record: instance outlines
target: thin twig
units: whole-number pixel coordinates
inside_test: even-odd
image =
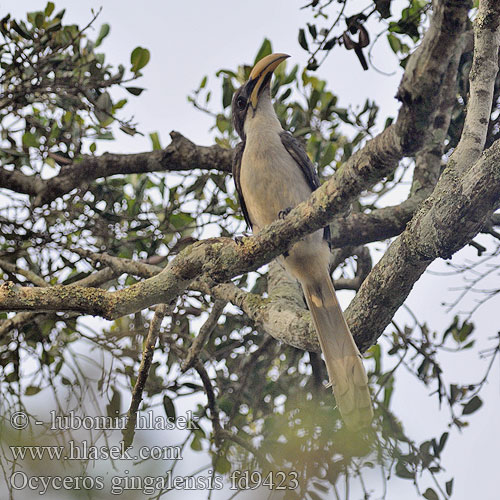
[[[135,432],[135,426],[137,419],[137,412],[142,399],[143,392],[149,373],[162,321],[168,310],[167,304],[161,304],[156,307],[154,315],[151,321],[149,331],[145,343],[141,363],[139,368],[138,375],[132,394],[132,400],[127,415],[127,423],[126,428],[122,431],[124,444],[125,449],[129,447],[133,440]]]
[[[136,260],[115,257],[105,253],[96,253],[85,249],[75,248],[72,251],[84,258],[89,259],[94,262],[98,262],[112,268],[115,272],[123,274],[132,274],[141,277],[152,277],[162,270],[160,267]]]
[[[219,319],[227,303],[227,301],[216,299],[212,309],[205,323],[201,327],[198,335],[194,340],[189,350],[185,359],[182,364],[181,369],[184,372],[193,367],[195,362],[216,326]]]
[[[32,271],[20,268],[15,264],[2,260],[0,260],[0,267],[6,272],[10,274],[17,274],[25,277],[29,281],[37,286],[42,287],[48,287],[49,285],[44,279]]]

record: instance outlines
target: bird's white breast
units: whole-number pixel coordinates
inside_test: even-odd
[[[300,168],[282,144],[280,135],[283,131],[277,118],[271,119],[265,114],[257,113],[251,120],[247,118],[246,129],[246,142],[241,164],[240,178],[241,188],[247,209],[256,231],[269,224],[277,218],[280,211],[295,206],[310,196],[311,190]]]

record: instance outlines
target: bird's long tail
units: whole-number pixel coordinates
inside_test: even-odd
[[[334,395],[342,416],[347,425],[352,428],[358,428],[368,425],[372,421],[373,413],[366,372],[363,365],[361,356],[345,321],[329,274],[325,273],[324,278],[319,282],[302,284],[307,304],[311,312],[313,321],[318,334]]]

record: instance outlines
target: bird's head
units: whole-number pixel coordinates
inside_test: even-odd
[[[289,55],[280,53],[275,53],[267,56],[257,62],[250,74],[248,81],[234,93],[232,104],[232,114],[233,124],[239,136],[244,139],[245,135],[244,128],[245,121],[249,113],[255,114],[258,108],[260,99],[269,90],[271,78],[274,71],[282,61],[289,57]]]

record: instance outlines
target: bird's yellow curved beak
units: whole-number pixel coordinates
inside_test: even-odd
[[[250,96],[250,102],[253,108],[256,109],[258,101],[260,90],[263,84],[266,80],[266,76],[272,73],[278,66],[281,62],[290,56],[283,53],[274,53],[276,54],[271,54],[258,61],[252,70],[249,77],[249,81],[256,81],[255,85]]]

